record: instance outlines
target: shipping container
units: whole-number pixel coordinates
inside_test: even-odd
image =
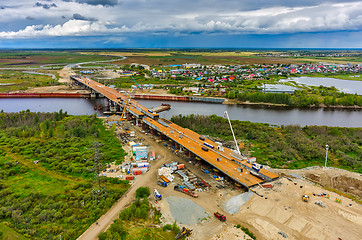
[[[210,148],[214,148],[214,146],[206,142],[204,142],[204,145]]]
[[[134,169],[132,170],[133,174],[134,175],[138,175],[142,174],[142,170],[140,169]]]
[[[137,163],[137,167],[139,168],[144,167],[149,167],[149,163],[147,162],[139,162],[141,163]]]
[[[129,175],[125,176],[125,179],[128,180],[134,180],[135,178],[135,176],[133,175]]]
[[[142,173],[147,172],[149,170],[148,167],[142,167],[137,169],[141,170]]]
[[[178,166],[177,164],[177,169],[184,169],[185,167],[185,165],[183,164],[179,164]]]

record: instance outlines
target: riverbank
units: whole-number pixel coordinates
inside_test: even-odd
[[[360,106],[354,105],[356,106],[345,106],[341,105],[331,106],[327,106],[324,104],[323,104],[318,105],[320,106],[312,105],[308,107],[301,107],[289,106],[285,104],[277,104],[271,103],[257,102],[241,101],[234,99],[225,99],[225,102],[224,100],[223,104],[230,105],[244,105],[266,107],[276,107],[292,109],[292,108],[299,109],[311,108],[318,109],[341,109],[358,110],[362,109],[362,107]]]
[[[191,96],[181,96],[167,93],[159,89],[152,89],[147,91],[143,90],[142,91],[136,90],[134,95],[132,96],[134,99],[153,100],[167,101],[198,102],[202,102],[222,104],[229,105],[243,105],[247,106],[270,107],[290,109],[332,109],[361,110],[362,107],[357,105],[351,106],[335,105],[337,106],[328,106],[324,104],[320,104],[319,106],[313,105],[306,107],[301,107],[289,106],[285,104],[281,104],[258,102],[242,101],[235,99],[219,98],[213,97]],[[41,87],[37,87],[29,89],[24,91],[24,93],[29,93],[42,94],[46,93],[53,94],[63,93],[61,94],[83,94],[85,96],[90,93],[89,91],[75,86],[71,86],[69,82],[65,82],[69,85],[62,85]]]

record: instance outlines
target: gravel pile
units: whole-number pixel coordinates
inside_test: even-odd
[[[174,196],[171,196],[166,198],[167,202],[169,203],[170,209],[171,214],[174,219],[181,224],[190,225],[201,222],[204,219],[209,217],[209,215],[202,207],[195,203],[191,200]]]
[[[254,194],[253,192],[249,191],[233,197],[228,200],[228,201],[224,203],[224,209],[227,213],[231,214],[235,214],[239,211],[241,206],[247,202]]]

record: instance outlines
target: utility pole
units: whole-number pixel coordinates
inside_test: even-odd
[[[237,152],[241,155],[241,153],[238,146],[234,133],[231,123],[230,119],[228,115],[227,111],[225,111],[225,114],[229,122],[229,123],[232,133],[235,143]]]
[[[94,163],[94,167],[91,169],[94,173],[95,174],[96,186],[93,188],[92,193],[95,197],[98,205],[100,202],[100,197],[101,193],[105,192],[105,190],[103,186],[101,186],[101,180],[99,176],[99,175],[101,171],[102,164],[99,161],[100,155],[98,150],[99,144],[97,140],[95,140],[93,145],[94,151],[93,159]]]

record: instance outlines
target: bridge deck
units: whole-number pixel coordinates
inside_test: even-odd
[[[129,102],[128,111],[134,115],[143,116],[143,122],[179,144],[188,150],[209,163],[237,182],[247,187],[250,187],[263,182],[266,180],[272,180],[279,176],[265,169],[260,169],[259,174],[262,174],[266,179],[264,180],[251,174],[252,164],[247,162],[243,157],[232,150],[228,148],[217,149],[217,143],[205,138],[200,138],[201,136],[197,133],[189,129],[182,128],[182,127],[165,119],[158,119],[158,114],[151,111],[147,108],[143,106],[136,101],[132,99]],[[72,76],[72,79],[81,83],[99,93],[115,103],[123,106],[126,101],[127,96],[113,89],[87,78],[76,76]],[[205,146],[205,141],[209,146],[213,146],[213,148]],[[237,168],[243,168],[242,172],[238,171]]]

